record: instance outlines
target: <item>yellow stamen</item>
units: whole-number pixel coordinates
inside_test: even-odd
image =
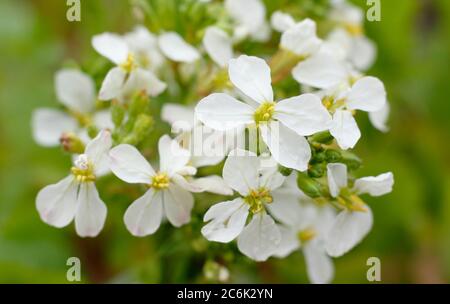
[[[96,180],[96,178],[93,172],[92,166],[90,164],[87,169],[81,169],[77,167],[72,167],[71,170],[72,173],[75,177],[78,182],[92,182]]]
[[[170,183],[170,179],[166,173],[158,173],[154,176],[153,176],[150,184],[149,187],[153,188],[156,190],[160,190],[168,188]]]
[[[135,62],[134,57],[132,54],[128,54],[127,60],[119,66],[123,69],[128,73],[130,73],[136,66]]]
[[[298,239],[302,242],[300,243],[304,243],[313,239],[314,239],[317,234],[315,230],[311,228],[308,228],[303,230],[298,233]]]
[[[273,102],[264,102],[258,107],[254,113],[254,120],[256,124],[258,124],[262,122],[267,122],[271,120],[275,110],[275,103]]]
[[[254,214],[255,214],[263,210],[264,210],[264,204],[269,204],[273,202],[273,199],[271,195],[269,190],[265,188],[260,188],[255,190],[251,190],[247,196],[244,199],[245,202],[250,205],[250,211]]]

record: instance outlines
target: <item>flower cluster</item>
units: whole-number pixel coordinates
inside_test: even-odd
[[[189,224],[193,216],[202,216],[204,223],[200,233],[211,242],[229,243],[236,239],[238,251],[253,260],[264,261],[271,257],[285,257],[299,249],[304,253],[310,282],[329,283],[335,274],[331,258],[344,255],[360,242],[372,228],[373,218],[370,207],[363,201],[362,195],[381,196],[392,191],[394,180],[391,172],[371,177],[356,178],[354,173],[361,165],[361,160],[350,150],[356,146],[361,136],[356,119],[358,112],[367,112],[374,127],[386,133],[389,108],[383,81],[364,74],[375,61],[376,45],[363,34],[363,11],[345,1],[331,1],[317,20],[288,14],[283,8],[269,15],[261,0],[227,0],[222,3],[203,1],[186,1],[186,19],[195,10],[205,14],[206,23],[196,22],[195,34],[188,35],[158,27],[140,25],[126,34],[104,33],[92,37],[92,48],[106,59],[101,73],[88,73],[79,68],[66,68],[56,72],[56,94],[64,109],[38,109],[33,114],[32,125],[35,142],[47,147],[61,145],[64,150],[72,155],[73,163],[68,177],[41,190],[36,197],[37,210],[44,223],[60,228],[75,220],[76,233],[82,237],[95,237],[102,231],[108,211],[96,188],[97,180],[113,173],[118,179],[108,179],[109,183],[141,184],[141,196],[129,205],[123,217],[124,225],[133,236],[144,237],[155,233],[166,219],[174,228]],[[192,207],[203,191],[216,196],[201,195],[202,205],[210,207],[199,214]],[[171,126],[172,136],[165,134],[164,121]],[[224,201],[216,203],[219,195]]]

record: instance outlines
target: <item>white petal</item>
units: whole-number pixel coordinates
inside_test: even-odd
[[[191,212],[194,203],[194,199],[191,193],[178,186],[175,184],[171,184],[167,190],[162,190],[162,196],[165,213],[170,223],[175,227],[179,227],[189,222],[191,217]]]
[[[351,56],[351,60],[354,65],[357,69],[361,71],[365,71],[371,67],[375,61],[376,57],[377,50],[375,44],[365,36],[359,36],[353,38],[353,46]]]
[[[124,222],[128,230],[132,235],[140,237],[152,234],[159,228],[163,215],[163,209],[162,192],[149,189],[146,193],[131,204],[126,211],[124,217]]]
[[[361,110],[369,112],[377,111],[383,108],[386,103],[386,93],[385,88],[382,82],[378,79],[374,77],[363,77],[356,82],[352,87],[348,96],[347,97],[347,105],[348,109],[355,110]]]
[[[280,11],[275,11],[271,16],[271,25],[275,30],[279,32],[283,32],[287,30],[292,27],[294,27],[296,23],[292,16],[286,13],[284,13]]]
[[[95,113],[93,119],[95,126],[100,129],[114,129],[114,123],[113,123],[110,110],[106,110],[101,110]]]
[[[275,107],[275,113],[274,117],[298,134],[304,136],[309,136],[316,133],[327,130],[331,124],[332,118],[327,109],[323,105],[319,97],[313,94],[305,94],[294,97],[283,100],[277,103]]]
[[[312,20],[307,18],[301,22],[290,28],[282,34],[281,39],[280,45],[282,49],[288,50],[299,56],[306,57],[311,55],[319,49],[321,45],[322,41],[317,37],[316,32],[316,23]]]
[[[251,221],[244,229],[238,237],[238,248],[243,254],[256,261],[265,261],[276,252],[281,240],[281,234],[279,229],[272,218],[264,212],[259,213],[254,215]]]
[[[387,122],[389,117],[390,111],[390,106],[388,102],[386,102],[385,106],[381,109],[377,111],[373,112],[369,112],[369,117],[370,121],[375,128],[382,132],[387,132],[389,131],[389,127],[387,126]]]
[[[393,173],[389,172],[373,177],[364,177],[356,180],[353,189],[359,194],[363,194],[367,193],[373,196],[381,196],[392,192],[394,182],[394,178]]]
[[[189,151],[181,147],[176,141],[171,139],[168,135],[163,135],[159,140],[158,144],[158,148],[160,160],[160,171],[165,172],[170,176],[174,174],[178,171],[184,168],[188,163],[191,156]]]
[[[336,197],[338,196],[342,188],[344,188],[348,186],[347,168],[345,164],[337,163],[331,163],[327,165],[327,175],[329,187],[329,189],[331,196]]]
[[[95,104],[95,86],[94,82],[89,75],[85,74],[78,70],[74,69],[64,69],[57,72],[55,76],[56,92],[59,101],[70,109],[77,112],[86,113],[93,111]]]
[[[158,39],[159,46],[164,55],[170,59],[174,61],[180,62],[184,62],[188,63],[197,60],[200,56],[199,52],[193,47],[185,41],[183,39],[178,33],[172,32],[161,34]]]
[[[312,241],[303,246],[303,251],[305,258],[307,269],[308,277],[311,283],[316,284],[326,284],[330,283],[334,276],[334,268],[332,260],[326,253],[325,249],[316,242]]]
[[[327,89],[335,86],[347,80],[348,72],[345,63],[338,60],[332,56],[319,53],[301,62],[293,69],[292,73],[295,80],[302,84],[322,89]]]
[[[232,188],[237,191],[243,196],[247,195],[250,189],[257,189],[259,185],[259,175],[260,161],[257,156],[247,151],[237,149],[232,151],[231,151],[225,162],[223,169],[223,177],[226,183]]]
[[[48,186],[42,189],[38,194],[36,198],[36,206],[40,216],[43,221],[48,224],[60,228],[66,226],[73,220],[77,209],[77,201],[78,183],[74,181],[74,177],[70,175],[59,182]]]
[[[221,67],[227,66],[228,62],[233,56],[232,42],[231,39],[226,32],[216,27],[208,27],[205,32],[203,39],[203,45],[206,51],[211,58],[215,63]]]
[[[86,147],[85,152],[91,162],[93,163],[96,175],[102,175],[108,170],[109,166],[109,160],[108,153],[112,145],[111,131],[107,130],[101,130],[96,137],[89,142]]]
[[[299,197],[291,193],[284,191],[279,191],[277,190],[272,192],[273,203],[267,205],[268,210],[273,217],[284,224],[294,227],[298,226],[303,217],[302,215],[303,211],[300,205],[299,201]]]
[[[204,216],[204,222],[211,221],[203,227],[202,226],[201,232],[204,237],[210,241],[214,241],[224,243],[228,243],[237,237],[242,231],[245,225],[248,214],[249,205],[244,202],[240,197],[232,201],[228,201],[216,204],[207,211]]]
[[[326,238],[326,250],[329,255],[333,257],[338,257],[343,255],[346,253],[359,243],[369,232],[372,226],[373,218],[371,210],[367,207],[367,212],[360,212],[344,210],[337,217]]]
[[[336,139],[339,146],[344,150],[346,150],[354,147],[360,138],[361,134],[355,119],[350,111],[341,110],[337,110],[334,114],[332,123],[330,128],[330,132],[332,136]]]
[[[120,92],[119,99],[123,102],[133,97],[133,95],[139,92],[145,91],[146,94],[150,96],[156,96],[162,93],[166,89],[167,85],[155,76],[153,72],[139,68],[137,68],[130,73],[128,78],[125,82]]]
[[[267,168],[263,166],[263,161],[265,162],[266,160],[261,160],[261,168],[259,172],[260,176],[259,181],[259,186],[262,187],[267,188],[267,189],[272,191],[277,189],[284,183],[285,179],[285,178],[282,174],[278,172],[278,164],[273,160],[275,166]]]
[[[268,147],[274,159],[280,164],[285,167],[295,169],[301,171],[306,171],[311,157],[311,150],[308,142],[304,137],[299,135],[290,129],[277,122],[273,122],[269,124],[260,124],[261,137]]]
[[[161,118],[172,126],[172,130],[177,130],[190,131],[194,126],[194,109],[189,107],[178,104],[169,103],[165,103],[162,108],[161,113]]]
[[[195,190],[193,192],[207,192],[224,195],[232,195],[233,191],[225,182],[222,177],[215,175],[210,175],[210,176],[194,179],[188,181],[190,188],[185,190]]]
[[[110,33],[104,33],[94,36],[92,39],[92,44],[94,48],[98,53],[112,61],[114,63],[118,65],[126,61],[129,51],[128,47],[124,39],[120,36],[116,34]]]
[[[239,101],[228,95],[223,93],[214,93],[201,100],[196,107],[195,110],[196,117],[207,126],[217,130],[223,131],[232,129],[246,124],[250,124],[254,122],[253,116],[254,110],[251,106]]]
[[[290,255],[291,253],[300,248],[300,243],[298,239],[297,232],[295,229],[292,229],[282,225],[278,225],[279,231],[280,229],[281,239],[280,244],[279,244],[277,249],[273,256],[275,256],[279,258],[284,258]]]
[[[78,196],[78,209],[75,216],[75,227],[78,235],[82,237],[94,237],[98,235],[103,228],[106,218],[107,211],[106,206],[100,198],[95,185],[92,181],[87,183],[81,183]]]
[[[98,96],[100,100],[110,100],[119,96],[122,92],[125,83],[125,79],[127,74],[123,69],[119,67],[115,67],[110,70],[103,81],[100,91]]]
[[[110,150],[109,154],[110,160],[110,168],[113,173],[119,178],[124,181],[128,183],[138,183],[149,184],[151,181],[151,177],[156,173],[148,162],[135,147],[127,144],[122,144],[117,146]]]
[[[229,62],[229,76],[231,81],[240,91],[253,100],[259,103],[268,102],[273,102],[273,93],[271,85],[271,76],[270,68],[266,62],[262,59],[254,56],[241,55],[236,59],[231,59]]]
[[[253,33],[257,31],[261,28],[265,21],[265,17],[266,11],[264,4],[259,0],[248,0],[244,1],[240,0],[225,0],[225,7],[231,17],[249,33]]]
[[[32,125],[33,137],[36,142],[41,145],[48,147],[55,146],[59,145],[59,141],[62,134],[66,132],[74,132],[77,128],[78,124],[76,120],[64,112],[57,110],[46,108],[42,108],[34,111],[32,115]]]

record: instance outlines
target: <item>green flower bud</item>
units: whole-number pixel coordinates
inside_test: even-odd
[[[85,148],[84,144],[81,140],[76,134],[70,132],[68,133],[64,133],[60,138],[60,143],[64,151],[71,153],[77,154],[81,154],[84,152]]]
[[[91,124],[87,127],[87,131],[88,135],[91,139],[96,137],[99,131],[97,127],[96,126]]]
[[[325,152],[326,163],[335,163],[341,161],[342,157],[341,153],[339,151],[331,149],[330,149]]]
[[[311,142],[314,142],[324,144],[330,144],[334,139],[332,135],[331,135],[329,131],[326,131],[322,132],[315,134],[309,138]]]
[[[280,165],[278,165],[278,171],[284,176],[289,176],[292,172],[293,170],[289,168],[284,167]]]
[[[122,123],[124,119],[125,115],[125,110],[123,107],[123,106],[116,102],[113,102],[111,109],[111,113],[113,124],[114,122],[115,127],[119,127]]]
[[[362,164],[362,160],[359,157],[352,153],[347,151],[343,151],[341,152],[342,156],[341,162],[347,165],[348,170],[352,171],[356,170],[360,168]]]
[[[307,195],[312,198],[316,198],[324,195],[323,185],[319,183],[319,182],[305,174],[299,172],[297,179],[297,184],[300,190],[301,190]]]
[[[129,112],[130,117],[135,117],[140,114],[142,113],[146,113],[148,109],[148,106],[150,101],[148,96],[146,92],[145,91],[141,91],[136,94],[135,95],[130,103]]]
[[[308,175],[313,178],[318,178],[323,177],[326,171],[326,167],[324,163],[319,163],[311,166],[308,170]]]

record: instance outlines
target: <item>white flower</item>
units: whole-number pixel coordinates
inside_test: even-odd
[[[264,261],[276,252],[281,240],[280,231],[272,216],[287,220],[292,217],[291,211],[297,202],[297,198],[294,193],[285,190],[281,187],[285,179],[277,170],[277,166],[271,167],[263,166],[263,159],[248,151],[237,149],[230,152],[223,169],[223,176],[226,183],[241,195],[233,200],[219,203],[211,207],[204,216],[204,222],[210,222],[202,228],[201,232],[208,240],[218,242],[227,243],[237,238],[239,250],[247,256],[257,261]],[[246,224],[249,214],[253,215],[250,222]]]
[[[387,125],[387,121],[389,117],[390,109],[390,107],[389,102],[386,102],[385,106],[379,110],[373,112],[369,112],[369,118],[373,126],[377,129],[382,132],[387,132],[389,131],[389,127]]]
[[[290,14],[284,13],[280,11],[275,11],[271,16],[271,24],[272,28],[281,33],[286,31],[291,28],[292,28],[296,25],[296,21],[294,19]]]
[[[391,192],[394,182],[393,174],[391,172],[380,175],[376,177],[366,177],[357,179],[351,189],[348,188],[347,166],[343,164],[338,163],[334,164],[328,164],[327,171],[329,188],[331,196],[336,199],[344,208],[338,215],[329,231],[326,241],[326,248],[327,252],[330,256],[337,257],[341,256],[350,250],[360,242],[368,233],[372,227],[373,217],[370,208],[361,201],[357,195],[366,194],[373,196],[381,196]]]
[[[189,222],[194,199],[190,192],[199,192],[216,190],[223,193],[230,194],[220,178],[216,176],[202,178],[191,181],[186,178],[196,173],[196,169],[188,165],[190,153],[181,147],[167,135],[160,138],[158,146],[160,159],[159,171],[155,171],[147,161],[134,146],[124,144],[114,147],[110,152],[110,167],[113,173],[125,182],[143,184],[148,185],[149,188],[145,194],[130,205],[124,216],[124,221],[128,230],[135,236],[145,236],[154,233],[159,227],[164,214],[172,225],[179,227]]]
[[[256,125],[259,129],[262,139],[267,145],[275,160],[284,166],[302,171],[306,171],[311,155],[309,144],[304,137],[328,129],[331,117],[317,96],[311,94],[307,94],[286,99],[275,104],[271,84],[270,68],[263,59],[243,55],[238,58],[229,60],[229,77],[234,86],[252,100],[252,105],[241,102],[227,94],[219,93],[212,94],[201,100],[195,110],[198,119],[211,128],[224,131],[242,127],[248,125]]]
[[[168,32],[163,34],[158,37],[158,43],[161,50],[166,57],[174,61],[178,62],[182,62],[189,63],[194,61],[200,58],[199,52],[193,47],[186,42],[178,33],[174,32]]]
[[[119,35],[111,33],[103,33],[93,37],[92,42],[93,47],[97,52],[110,60],[117,65],[108,72],[102,84],[99,95],[99,100],[108,100],[116,98],[123,101],[123,96],[129,94],[130,91],[145,91],[152,96],[156,96],[166,89],[166,84],[161,81],[149,70],[147,65],[144,69],[135,58],[143,55],[140,48],[136,54],[132,52],[137,50],[133,43],[131,48],[125,38]],[[151,43],[150,47],[154,47]]]
[[[94,237],[98,235],[103,228],[107,212],[105,204],[100,198],[95,185],[96,178],[104,174],[108,169],[107,153],[111,146],[111,135],[109,131],[101,131],[87,146],[84,154],[77,157],[72,168],[72,174],[62,180],[56,184],[50,185],[42,189],[38,194],[36,200],[36,206],[42,220],[48,224],[59,228],[67,226],[75,218],[75,226],[77,234],[82,237]]]
[[[236,24],[234,31],[234,41],[240,41],[249,36],[256,41],[267,41],[270,37],[270,27],[265,20],[266,8],[261,0],[225,0],[225,7],[229,14],[235,22]]]
[[[316,24],[313,20],[309,19],[305,19],[292,27],[288,29],[282,34],[281,39],[280,45],[282,49],[288,50],[299,56],[303,57],[307,57],[313,54],[318,51],[323,41],[317,37],[316,32]]]
[[[217,27],[211,26],[206,29],[205,34],[203,38],[203,45],[207,53],[211,58],[218,66],[223,68],[227,66],[229,61],[233,56],[232,40],[231,39],[226,32]]]
[[[34,111],[32,117],[32,123],[33,137],[38,144],[49,147],[58,145],[61,137],[65,133],[75,133],[81,136],[85,141],[89,140],[82,126],[78,121],[81,116],[86,120],[92,119],[95,125],[100,128],[112,128],[112,123],[108,111],[101,111],[94,113],[95,107],[95,86],[94,82],[87,74],[75,69],[64,69],[57,72],[55,76],[55,86],[57,98],[67,109],[70,114],[63,111],[50,108],[41,108]]]
[[[161,113],[161,119],[171,124],[172,132],[178,133],[177,139],[181,145],[189,150],[191,154],[191,158],[190,163],[196,168],[207,166],[216,165],[222,161],[229,152],[235,146],[236,136],[235,132],[230,131],[226,132],[212,129],[203,125],[200,121],[196,120],[194,116],[194,109],[189,107],[176,104],[167,103],[163,105]]]

